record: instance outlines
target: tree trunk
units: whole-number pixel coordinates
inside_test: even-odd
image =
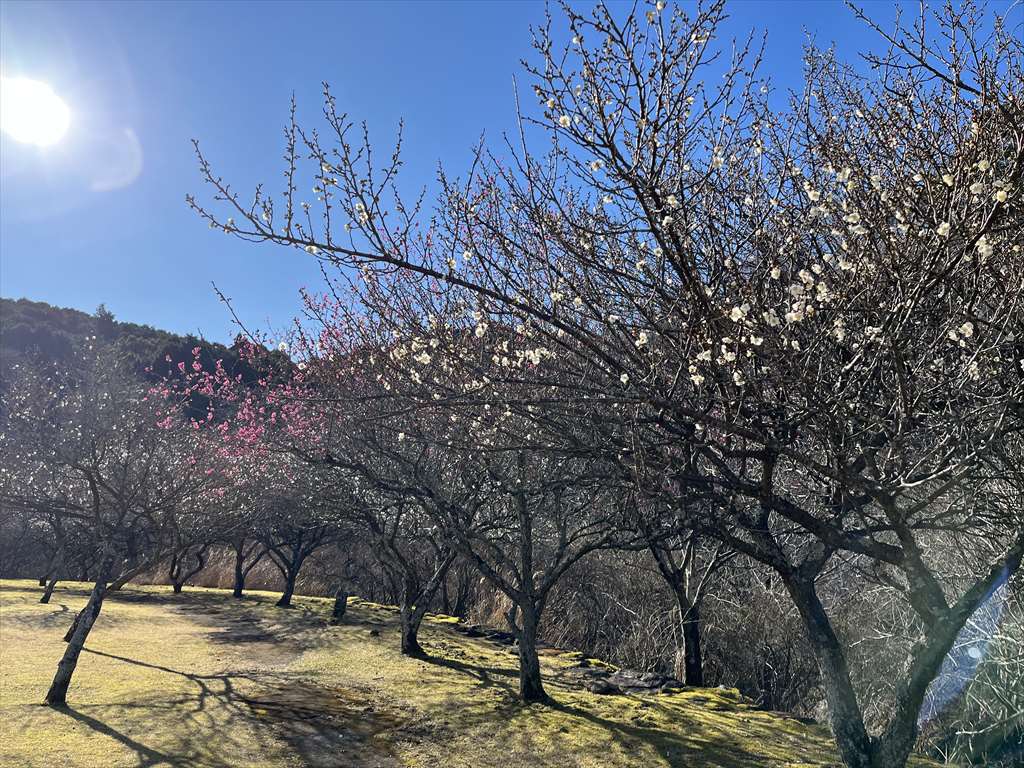
[[[520,668],[519,676],[520,688],[520,697],[525,702],[547,702],[548,698],[542,682],[539,659],[537,651],[537,642],[538,616],[534,605],[520,605],[522,617],[522,626],[518,633],[518,644]]]
[[[235,545],[234,582],[233,593],[233,597],[238,598],[242,598],[245,584],[244,557],[244,540]]]
[[[174,553],[170,560],[168,572],[168,579],[172,585],[173,593],[180,593],[181,588],[179,579],[182,571],[181,563],[183,558],[179,558],[178,553]]]
[[[335,596],[330,624],[335,625],[341,624],[344,618],[347,608],[348,592],[344,587],[340,587],[335,591]]]
[[[55,573],[47,584],[44,593],[40,599],[40,603],[47,604],[50,600],[58,579],[57,575]]]
[[[285,574],[285,587],[280,599],[276,604],[277,607],[287,608],[291,608],[291,602],[294,592],[297,575],[297,571],[288,570]]]
[[[786,586],[803,619],[819,667],[829,712],[830,724],[844,764],[849,768],[896,768],[905,764],[905,760],[891,763],[877,763],[874,759],[874,745],[865,727],[842,648],[816,592],[813,580],[783,575]]]
[[[47,581],[49,574],[48,570],[47,573],[39,577],[38,582],[39,587],[44,587],[47,585]]]
[[[117,591],[124,587],[129,581],[137,576],[151,567],[160,559],[159,556],[155,556],[132,568],[122,573],[114,580],[109,584],[108,591]]]
[[[172,585],[172,590],[174,594],[180,594],[182,591],[183,583],[178,581],[174,581]]]
[[[675,676],[689,686],[700,687],[704,685],[699,609],[696,605],[685,608],[680,604],[680,633],[676,652],[675,667]]]
[[[104,598],[107,592],[107,579],[112,568],[112,561],[108,559],[102,565],[88,602],[76,617],[65,638],[68,643],[62,658],[58,664],[57,671],[45,699],[45,703],[51,706],[65,706],[68,689],[81,652],[87,638],[100,612]]]
[[[418,631],[422,618],[423,613],[418,611],[404,599],[400,608],[401,628],[401,654],[416,658],[423,658],[427,655],[418,642]]]

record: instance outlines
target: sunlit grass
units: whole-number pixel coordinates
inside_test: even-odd
[[[174,597],[167,588],[130,588],[110,598],[97,624],[72,683],[68,711],[53,710],[39,705],[61,652],[63,632],[87,597],[87,584],[59,586],[50,606],[37,603],[40,590],[29,581],[3,581],[0,593],[0,765],[35,767],[179,766],[501,766],[687,766],[692,768],[837,765],[827,730],[752,709],[733,691],[705,689],[647,696],[601,696],[576,689],[561,677],[580,654],[546,653],[542,665],[555,706],[521,706],[515,701],[516,658],[506,647],[454,633],[447,617],[429,617],[420,636],[431,662],[400,657],[395,610],[353,598],[343,627],[328,626],[329,600],[298,597],[294,611],[273,607],[275,595],[254,593],[241,602],[220,590],[193,589]]]

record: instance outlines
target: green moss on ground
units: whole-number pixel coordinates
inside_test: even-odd
[[[751,708],[736,692],[702,688],[647,696],[602,696],[578,689],[564,673],[583,658],[577,653],[545,652],[542,663],[553,706],[524,706],[516,703],[516,657],[505,647],[454,632],[451,617],[428,617],[420,636],[430,661],[407,659],[397,652],[399,633],[395,609],[352,598],[344,625],[329,626],[330,599],[298,598],[292,611],[273,607],[277,595],[256,592],[238,601],[222,590],[190,589],[179,596],[162,587],[134,587],[112,595],[95,627],[72,684],[69,709],[55,710],[39,705],[63,648],[62,634],[87,597],[87,584],[59,585],[50,605],[38,604],[40,589],[29,581],[0,582],[0,765],[24,768],[114,768],[122,766],[336,766],[340,768],[457,767],[677,766],[691,768],[804,767],[838,765],[826,729]]]

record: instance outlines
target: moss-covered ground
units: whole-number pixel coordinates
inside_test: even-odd
[[[526,706],[516,703],[516,658],[506,647],[455,632],[449,617],[428,617],[420,638],[431,659],[422,662],[400,656],[395,609],[352,599],[343,626],[328,625],[329,600],[299,597],[292,611],[274,607],[275,594],[253,593],[238,601],[225,591],[192,589],[175,596],[166,587],[134,587],[111,595],[91,635],[73,681],[67,710],[39,705],[63,648],[62,634],[86,599],[88,585],[68,582],[58,587],[49,606],[38,603],[40,588],[27,580],[0,583],[0,765],[24,768],[113,768],[121,766],[335,766],[342,768],[409,766],[473,767],[674,766],[692,768],[739,768],[837,765],[827,729],[750,708],[733,690],[699,689],[644,696],[597,695],[578,688],[565,673],[580,660],[579,654],[548,652],[542,657],[547,686],[555,704]]]

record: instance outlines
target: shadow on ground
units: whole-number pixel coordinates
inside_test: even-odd
[[[255,745],[232,744],[240,733],[260,733],[260,750],[273,750],[275,742],[284,742],[303,765],[343,768],[390,768],[401,764],[374,739],[396,727],[395,717],[366,705],[366,693],[318,686],[309,682],[290,678],[287,674],[261,671],[200,675],[86,648],[84,652],[123,664],[154,670],[188,680],[189,688],[173,697],[111,706],[80,706],[57,710],[98,733],[112,738],[136,753],[138,768],[157,766],[220,768],[239,765],[232,756],[225,760],[220,755],[232,755]],[[133,719],[144,723],[159,710],[176,710],[187,714],[177,735],[157,750],[141,740],[116,729],[106,722],[105,712],[112,709],[134,711]]]

